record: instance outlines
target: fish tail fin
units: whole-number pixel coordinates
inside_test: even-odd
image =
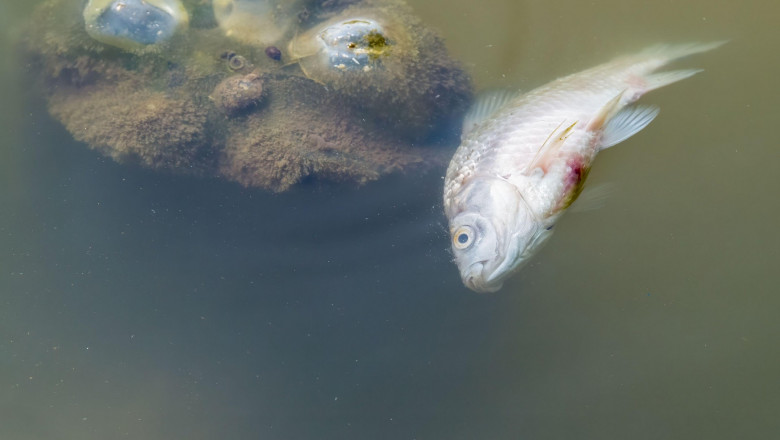
[[[640,61],[635,65],[638,70],[634,73],[638,73],[646,80],[645,91],[653,90],[687,78],[696,74],[702,71],[702,69],[690,69],[653,73],[660,68],[676,60],[692,55],[709,51],[718,48],[727,42],[725,41],[719,41],[707,43],[696,43],[669,45],[665,44],[652,46],[637,54],[637,57]]]
[[[648,92],[690,77],[702,71],[702,69],[687,69],[657,72],[662,67],[678,59],[695,54],[705,52],[722,46],[726,41],[717,42],[651,46],[635,55],[624,58],[622,62],[628,63],[629,67],[622,74],[627,74],[626,79],[627,91],[624,95],[625,99],[624,103],[633,103],[641,96]]]
[[[688,56],[713,50],[727,43],[727,40],[706,43],[668,44],[657,45],[649,47],[638,54],[644,58],[656,58],[664,64]]]

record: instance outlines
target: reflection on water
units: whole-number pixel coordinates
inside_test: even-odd
[[[646,102],[661,106],[661,116],[642,134],[598,157],[589,183],[612,182],[618,189],[603,210],[565,216],[549,246],[499,293],[482,297],[463,288],[449,256],[440,203],[441,173],[393,178],[356,189],[333,186],[273,196],[219,181],[157,174],[105,160],[76,142],[46,115],[39,101],[17,89],[4,51],[0,214],[0,379],[0,439],[357,438],[767,438],[778,431],[780,353],[777,348],[778,278],[773,271],[778,255],[774,122],[778,59],[767,56],[779,42],[772,20],[778,8],[757,2],[739,5],[689,2],[684,9],[613,1],[576,3],[489,1],[448,3],[419,0],[413,4],[425,21],[441,29],[455,55],[469,64],[479,88],[516,86],[528,88],[651,43],[731,38],[729,45],[689,63],[707,70],[695,78],[647,96]],[[6,4],[18,18],[29,6]]]

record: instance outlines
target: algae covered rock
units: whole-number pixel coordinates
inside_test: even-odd
[[[456,127],[472,95],[468,77],[446,53],[442,40],[422,25],[401,0],[334,1],[232,0],[89,0],[49,0],[38,7],[23,43],[52,113],[76,139],[120,162],[135,162],[148,167],[231,179],[244,185],[282,191],[307,178],[362,183],[392,172],[438,165],[448,159],[442,139],[454,140]],[[275,25],[263,32],[248,25],[254,20]]]

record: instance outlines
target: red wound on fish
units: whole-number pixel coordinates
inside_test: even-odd
[[[577,198],[584,188],[584,184],[590,170],[590,166],[586,162],[583,157],[577,157],[567,161],[567,173],[564,179],[565,188],[563,192],[564,196],[554,211],[568,208]]]

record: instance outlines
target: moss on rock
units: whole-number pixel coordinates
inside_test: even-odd
[[[403,76],[390,77],[381,75],[327,87],[304,73],[297,63],[281,63],[266,55],[266,47],[256,47],[229,38],[209,19],[202,2],[197,2],[199,20],[185,32],[157,50],[140,52],[124,51],[92,40],[85,31],[79,0],[48,0],[38,8],[23,44],[33,70],[39,74],[39,84],[48,101],[50,111],[76,139],[118,161],[138,163],[146,167],[222,177],[247,185],[281,192],[306,178],[361,183],[395,172],[445,163],[447,151],[435,146],[420,146],[432,135],[462,115],[471,96],[469,78],[446,53],[442,41],[418,22],[400,0],[328,2],[303,1],[301,7],[306,19],[296,23],[284,37],[291,40],[306,28],[336,16],[348,16],[356,11],[374,11],[378,14],[399,14],[422,43],[419,48],[399,55],[393,63],[403,67]],[[396,57],[392,41],[373,36],[370,43]],[[238,56],[244,62],[239,71],[229,63]],[[192,0],[184,4],[193,9]]]

